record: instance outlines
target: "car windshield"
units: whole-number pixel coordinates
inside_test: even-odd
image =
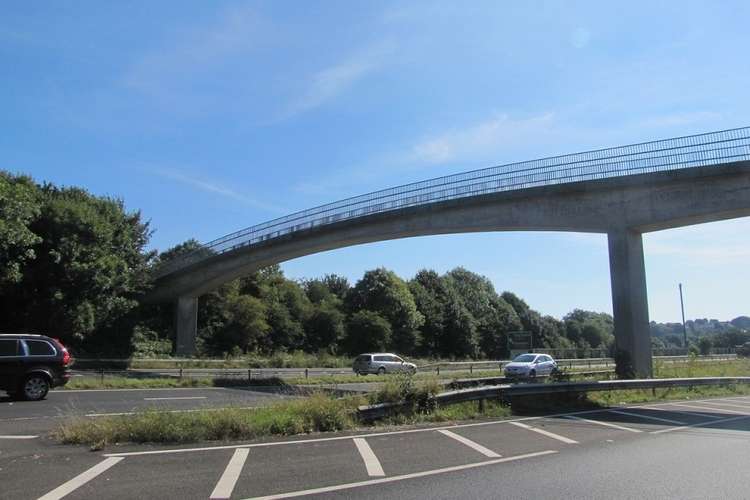
[[[519,362],[526,363],[533,362],[536,357],[536,355],[528,354],[522,354],[524,355],[520,355],[513,359],[513,362]]]

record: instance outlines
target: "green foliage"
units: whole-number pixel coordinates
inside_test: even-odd
[[[390,323],[378,313],[367,310],[361,310],[351,315],[347,323],[347,333],[346,344],[348,352],[352,353],[361,352],[376,352],[386,350],[391,343],[392,332]]]
[[[163,358],[169,356],[172,351],[172,342],[165,339],[160,339],[158,333],[142,325],[138,325],[133,329],[133,333],[131,341],[133,347],[132,356],[140,358]]]
[[[412,295],[406,283],[394,273],[383,268],[365,272],[363,277],[347,294],[346,303],[350,312],[365,310],[377,313],[388,321],[391,327],[391,342],[393,349],[405,353],[411,353],[415,351],[419,343],[419,328],[424,322],[424,318],[417,308]]]
[[[87,444],[100,449],[105,446],[118,443],[182,443],[215,440],[245,440],[274,435],[290,435],[315,432],[340,431],[353,428],[355,424],[354,413],[361,400],[357,398],[337,399],[321,394],[317,394],[307,398],[279,403],[271,406],[255,409],[226,408],[180,413],[153,410],[126,416],[103,417],[94,420],[78,418],[63,423],[54,434],[61,442],[69,444]]]
[[[60,338],[68,344],[93,350],[128,350],[132,328],[128,315],[138,306],[138,299],[149,285],[148,267],[153,255],[144,250],[151,231],[138,212],[127,212],[121,200],[94,196],[79,188],[58,188],[52,185],[34,186],[28,178],[15,178],[2,174],[3,200],[0,205],[3,209],[1,230],[9,233],[1,238],[0,250],[13,260],[3,276],[4,284],[0,289],[2,296],[0,308],[6,329],[44,332]]]
[[[580,347],[607,348],[613,345],[614,341],[614,322],[611,315],[604,313],[599,313],[577,309],[564,317],[563,321],[568,338]]]
[[[712,340],[708,337],[701,337],[698,342],[698,348],[701,355],[706,355],[710,354],[713,345]]]
[[[0,291],[5,284],[12,284],[19,283],[22,279],[24,266],[35,258],[35,246],[41,242],[41,237],[30,230],[30,223],[38,217],[41,211],[40,202],[40,191],[30,178],[23,176],[16,176],[0,171],[0,262],[4,263],[0,269]]]

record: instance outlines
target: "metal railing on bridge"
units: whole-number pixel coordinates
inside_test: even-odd
[[[723,164],[737,161],[750,160],[750,127],[728,130],[609,148],[502,165],[408,184],[346,199],[298,212],[240,230],[204,244],[193,252],[164,263],[156,268],[155,275],[161,277],[212,256],[300,231],[343,221],[410,207],[482,195],[551,185]]]

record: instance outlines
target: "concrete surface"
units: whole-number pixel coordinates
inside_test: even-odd
[[[193,353],[196,323],[193,311],[195,298],[216,288],[226,282],[267,266],[314,253],[365,243],[425,235],[494,231],[568,231],[605,233],[609,235],[614,317],[618,346],[630,356],[637,375],[648,376],[651,372],[650,343],[645,341],[649,334],[645,271],[640,233],[750,215],[750,161],[545,186],[458,199],[405,208],[298,231],[213,256],[159,278],[148,299],[154,301],[177,300],[177,347],[180,354]]]
[[[0,477],[14,478],[2,483],[0,498],[19,500],[38,498],[67,486],[67,499],[130,498],[189,499],[208,498],[218,491],[231,498],[357,498],[370,499],[437,498],[441,499],[548,498],[747,499],[746,467],[750,457],[750,396],[657,404],[646,407],[635,405],[592,411],[403,429],[293,437],[246,443],[208,443],[192,446],[113,446],[101,452],[90,452],[84,448],[58,445],[43,437],[25,440],[0,439]],[[354,437],[366,443],[369,454],[355,446]],[[376,460],[383,474],[378,476],[372,462]],[[90,472],[103,466],[108,468],[97,475]]]

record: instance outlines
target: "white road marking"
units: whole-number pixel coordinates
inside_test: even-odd
[[[481,467],[489,466],[502,463],[515,461],[558,453],[556,450],[548,450],[539,452],[491,460],[482,462],[444,468],[383,478],[312,489],[291,492],[260,497],[254,497],[246,500],[275,500],[338,491],[360,487],[387,483],[454,472]]]
[[[448,430],[437,430],[444,435],[449,437],[471,448],[488,457],[493,458],[498,458],[502,456],[493,451],[469,439],[452,432]]]
[[[733,403],[728,403],[721,401],[716,401],[711,403],[722,407],[727,406],[735,408],[741,408],[750,411],[750,406],[744,405],[740,405]]]
[[[714,414],[704,413],[700,412],[679,410],[671,408],[658,407],[654,406],[638,406],[631,408],[642,409],[655,410],[660,411],[682,415],[697,417],[701,417],[715,419],[719,419],[723,417],[721,417]]]
[[[142,391],[146,392],[157,391],[206,391],[210,390],[219,391],[226,391],[229,389],[222,387],[202,387],[198,388],[194,387],[187,387],[181,388],[175,387],[173,388],[136,388],[104,389],[60,389],[52,390],[47,394],[52,395],[71,393],[84,393],[107,392],[127,392]]]
[[[377,457],[365,439],[361,438],[354,438],[353,440],[365,464],[368,475],[372,477],[381,477],[385,476],[383,469]]]
[[[688,425],[663,429],[656,431],[652,431],[651,434],[659,434],[682,430],[695,427],[699,427],[717,424],[750,418],[750,415],[744,415],[742,416],[725,418],[719,420],[715,420]]]
[[[104,460],[93,467],[82,473],[41,497],[37,500],[59,500],[104,472],[125,458],[121,457],[109,457]]]
[[[578,441],[556,434],[540,428],[530,426],[521,422],[510,422],[512,425],[528,430],[538,433],[557,440],[567,444],[578,444]]]
[[[199,412],[222,411],[229,408],[235,410],[246,410],[257,409],[258,407],[249,406],[245,407],[227,406],[229,407],[217,408],[199,408],[193,409],[171,410],[163,410],[157,409],[156,411],[167,413],[184,413]],[[140,410],[140,411],[109,413],[93,413],[84,415],[87,417],[93,417],[124,416],[141,414],[146,410]],[[222,449],[225,447],[218,447],[215,449]]]
[[[142,398],[146,401],[169,400],[190,400],[205,399],[208,397],[204,396],[190,396],[186,397],[170,397],[148,398]]]
[[[236,449],[227,466],[215,487],[209,498],[212,500],[225,499],[229,499],[239,478],[249,453],[249,449],[245,448]]]
[[[622,426],[608,422],[588,419],[583,418],[575,416],[566,416],[562,418],[581,421],[613,428],[630,432],[634,433],[638,433],[642,432],[641,430]]]
[[[0,435],[0,439],[13,440],[19,440],[34,439],[39,437],[36,435]]]
[[[204,447],[178,448],[144,451],[103,454],[107,457],[119,457],[200,452],[227,449],[248,448],[308,444],[323,442],[336,441],[360,437],[365,438],[425,432],[431,432],[443,429],[454,429],[505,424],[516,422],[525,422],[537,420],[544,418],[555,418],[596,413],[607,411],[606,409],[597,409],[553,414],[541,416],[522,417],[517,419],[497,420],[464,424],[412,429],[364,434],[353,436],[339,436],[323,438],[302,439],[256,443],[252,444],[224,445]],[[689,412],[677,410],[673,408],[662,408],[672,403],[656,403],[658,404],[633,406],[622,408],[639,408],[654,409],[678,414],[697,415],[700,412]],[[85,416],[101,416],[134,414],[132,413],[108,414],[91,414]],[[210,409],[202,410],[170,410],[175,413],[197,411],[210,411]],[[713,399],[705,400],[690,400],[693,402],[712,401]],[[716,419],[715,415],[706,414],[705,416]]]
[[[647,415],[632,412],[617,410],[609,410],[609,412],[621,415],[630,416],[659,422],[668,423],[679,425],[683,425],[687,423],[686,422]]]
[[[184,448],[176,448],[135,452],[128,452],[104,454],[105,457],[115,456],[120,457],[167,454],[180,453],[189,453],[227,449],[264,447],[307,444],[345,440],[357,437],[365,438],[438,431],[442,429],[454,429],[505,424],[514,422],[538,420],[544,418],[555,418],[567,415],[576,415],[596,413],[602,413],[601,409],[583,411],[540,416],[524,417],[516,419],[487,421],[465,424],[451,425],[394,431],[380,432],[350,436],[337,436],[333,437],[266,442],[247,444]],[[176,410],[179,411],[199,411],[197,410]]]
[[[726,413],[744,415],[750,415],[749,413],[722,408],[709,407],[705,406],[690,405],[679,403],[672,403],[673,406],[692,408],[710,411],[714,411],[718,413]]]

